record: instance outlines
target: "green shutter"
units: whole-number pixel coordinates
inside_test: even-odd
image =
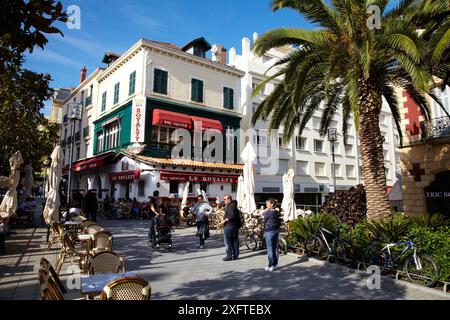
[[[234,91],[233,89],[229,89],[229,109],[234,109]]]
[[[198,92],[198,102],[203,102],[203,81],[197,81],[199,82],[198,89],[199,89]]]
[[[228,92],[228,88],[224,87],[223,90],[223,96],[224,100],[223,105],[224,108],[228,108],[229,102]]]
[[[117,104],[119,100],[119,94],[120,86],[120,82],[115,85],[114,96],[114,104]]]
[[[193,101],[197,101],[197,83],[196,79],[192,79],[191,82],[191,100]]]
[[[133,95],[135,92],[136,73],[136,71],[135,71],[130,74],[129,95]]]
[[[224,87],[223,91],[224,97],[224,108],[231,109],[235,108],[234,107],[234,90],[230,88]]]
[[[107,92],[104,92],[102,96],[102,112],[105,111],[106,107],[106,104]]]
[[[158,69],[154,69],[154,84],[153,91],[155,92],[159,92],[160,90],[160,74]]]
[[[168,78],[168,72],[166,71],[162,71],[161,74],[161,93],[163,94],[167,94]]]

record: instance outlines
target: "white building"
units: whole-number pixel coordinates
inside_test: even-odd
[[[198,189],[204,189],[211,198],[235,193],[237,178],[242,172],[242,165],[238,164],[239,139],[232,134],[240,128],[241,80],[244,72],[226,65],[226,50],[220,45],[211,46],[203,37],[190,42],[182,48],[172,44],[146,40],[140,40],[122,55],[106,53],[103,61],[108,66],[104,69],[97,69],[87,78],[82,76],[81,83],[64,102],[64,112],[66,116],[69,103],[84,102],[82,123],[76,126],[73,172],[74,178],[73,189],[86,190],[95,189],[99,198],[109,195],[117,199],[128,197],[144,202],[157,189],[161,196],[179,197],[190,180],[190,192],[193,196]],[[224,134],[223,149],[227,159],[206,159],[190,151],[183,154],[183,159],[174,159],[171,155],[174,145],[170,137],[179,128],[198,133],[206,139],[206,130],[217,130]],[[62,129],[63,145],[65,140],[65,165],[69,164],[68,147],[72,123],[64,121]],[[142,152],[133,155],[130,148],[139,149],[138,145],[143,148]],[[212,59],[206,58],[206,53],[213,47]]]
[[[321,204],[328,193],[333,191],[333,182],[331,144],[326,137],[320,136],[319,131],[321,113],[317,112],[312,118],[303,132],[301,137],[297,135],[289,144],[283,145],[277,136],[268,137],[267,130],[268,122],[259,121],[252,127],[251,122],[253,111],[282,79],[269,82],[256,98],[252,98],[252,90],[256,85],[264,80],[266,71],[277,61],[293,50],[287,47],[269,50],[263,57],[258,57],[253,54],[251,41],[247,38],[242,38],[242,54],[237,54],[235,48],[230,49],[230,64],[245,72],[241,86],[241,94],[243,119],[241,123],[241,129],[254,129],[253,142],[258,148],[258,157],[255,200],[262,204],[267,198],[272,197],[282,200],[282,176],[291,167],[295,170],[296,174],[295,186],[296,190],[295,200],[298,205],[313,209]],[[338,140],[335,144],[336,184],[336,190],[344,190],[363,182],[359,152],[359,144],[354,123],[350,122],[347,144],[344,144],[343,135],[339,132],[342,127],[339,111],[330,127],[338,129]],[[380,129],[385,138],[384,149],[384,155],[386,164],[387,186],[392,187],[396,181],[396,173],[400,173],[399,162],[399,151],[396,147],[398,136],[388,105],[384,102],[380,119]],[[277,165],[277,171],[267,170],[274,161]],[[273,68],[268,75],[274,74],[280,68]],[[256,32],[253,36],[253,43],[258,38]],[[271,155],[275,160],[270,161]]]

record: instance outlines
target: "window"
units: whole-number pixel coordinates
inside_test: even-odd
[[[354,178],[355,176],[355,166],[351,165],[347,165],[346,168],[346,176],[349,178]]]
[[[252,114],[254,114],[256,110],[259,105],[258,103],[253,102],[252,105]]]
[[[80,145],[78,145],[76,149],[76,155],[75,159],[78,159],[76,160],[80,159]]]
[[[68,139],[67,138],[67,129],[65,129],[64,132],[64,140]]]
[[[170,191],[169,189],[170,194],[178,194],[179,190],[178,187],[179,183],[175,181],[170,181]]]
[[[338,122],[333,120],[330,122],[329,128],[337,129],[338,125]]]
[[[145,195],[145,180],[139,180],[138,183],[138,196],[140,197],[144,197]]]
[[[97,145],[96,150],[97,148],[97,153],[103,151],[103,131],[101,131],[97,133]]]
[[[299,175],[308,175],[308,162],[306,161],[298,161],[297,164],[297,171]]]
[[[236,193],[237,191],[237,184],[232,184],[231,187],[231,191],[232,193]]]
[[[85,91],[83,89],[81,92],[81,102],[84,107],[84,105],[85,101],[84,100]]]
[[[168,72],[163,70],[158,69],[154,69],[154,83],[153,90],[154,92],[167,95],[168,81]]]
[[[296,149],[299,150],[306,150],[306,148],[307,138],[302,138],[304,137],[297,136],[296,139]]]
[[[262,59],[263,63],[266,63],[272,60],[272,57],[271,57],[267,55],[263,55]]]
[[[314,148],[315,152],[323,152],[323,141],[321,140],[314,140]]]
[[[223,107],[227,109],[233,109],[234,107],[234,90],[230,88],[224,87],[223,90]]]
[[[104,110],[105,112],[106,106],[107,92],[104,92],[102,95],[102,102],[101,109],[102,113]]]
[[[256,132],[258,133],[253,136],[254,140],[254,144],[263,146],[267,146],[267,131],[265,130],[259,130]]]
[[[325,163],[320,162],[316,162],[315,165],[315,175],[318,176],[324,176],[326,175],[325,170]]]
[[[339,177],[341,177],[342,176],[341,171],[341,165],[339,164],[335,164],[336,175],[334,176]],[[331,164],[331,171],[332,175],[334,175],[333,164]]]
[[[134,94],[135,92],[136,76],[136,71],[135,71],[130,74],[129,83],[129,94],[130,96]]]
[[[353,145],[349,144],[345,144],[345,155],[348,156],[353,156]]]
[[[316,117],[313,117],[313,129],[318,130],[320,129],[320,118]]]
[[[172,139],[171,138],[173,133],[176,129],[177,128],[172,128],[160,126],[153,126],[152,129],[152,143],[170,144],[175,142],[170,140]]]
[[[287,144],[283,142],[283,135],[281,134],[278,135],[277,143],[277,147],[282,148],[288,148],[288,145]]]
[[[117,104],[119,100],[120,83],[121,82],[117,83],[116,82],[114,89],[114,100],[113,104]]]
[[[264,85],[261,89],[259,93],[262,94],[264,94],[266,91],[266,85]],[[259,84],[259,82],[253,82],[252,85],[252,90],[254,90]]]
[[[117,147],[119,144],[119,122],[117,121],[105,127],[105,140],[104,144],[105,150],[113,149]]]
[[[202,103],[203,101],[203,81],[196,79],[193,78],[191,81],[191,100],[194,101]]]

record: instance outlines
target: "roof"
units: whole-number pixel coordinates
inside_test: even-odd
[[[140,161],[153,165],[162,165],[181,166],[201,168],[214,169],[237,170],[243,170],[244,164],[235,164],[213,163],[196,161],[184,159],[169,159],[148,157],[139,155],[134,155],[125,150],[121,150],[121,153],[126,156],[130,156]]]
[[[210,50],[212,47],[206,40],[204,37],[200,37],[200,38],[195,39],[191,41],[184,46],[183,46],[182,50],[184,51],[188,50],[191,46],[198,45],[203,45],[206,51]]]
[[[158,44],[164,46],[177,50],[182,51],[182,49],[176,45],[169,43],[165,42],[161,42],[152,40],[147,40],[150,42]]]
[[[106,52],[103,58],[102,63],[106,63],[106,64],[110,63],[113,58],[118,59],[121,55],[116,53],[110,52]]]

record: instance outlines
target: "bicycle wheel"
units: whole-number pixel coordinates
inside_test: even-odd
[[[424,286],[431,287],[435,285],[437,281],[439,272],[436,264],[432,257],[428,255],[423,254],[419,254],[417,257],[417,261],[421,268],[419,269],[416,264],[413,255],[409,256],[405,261],[404,270],[408,278],[412,283],[419,284]]]
[[[321,239],[316,237],[314,237],[306,242],[306,249],[308,253],[317,255],[317,257],[324,257],[327,250],[325,245]]]
[[[349,262],[347,256],[346,250],[342,244],[338,242],[334,244],[333,245],[334,250],[333,255],[336,261],[336,262],[346,264]]]
[[[258,246],[258,241],[255,235],[247,235],[245,239],[245,244],[248,249],[252,251],[256,251],[256,250]]]
[[[371,256],[368,262],[368,265],[366,265],[366,268],[373,265],[379,267],[380,269],[381,274],[384,275],[388,273],[390,268],[389,269],[389,265],[390,261],[387,252],[383,251],[379,251]]]
[[[288,250],[287,243],[284,238],[280,237],[279,236],[278,243],[278,248],[279,252],[280,252],[285,255],[286,255]]]

